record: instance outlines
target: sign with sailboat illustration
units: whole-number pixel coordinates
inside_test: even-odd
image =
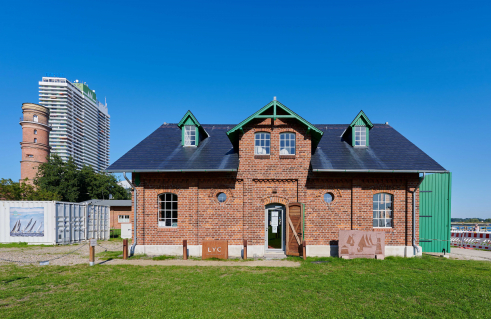
[[[44,207],[10,207],[10,236],[19,237],[44,237]]]
[[[339,230],[339,240],[338,244],[339,254],[338,252],[339,257],[348,259],[355,258],[371,258],[384,259],[385,255],[385,233],[383,232],[366,231],[348,230]]]

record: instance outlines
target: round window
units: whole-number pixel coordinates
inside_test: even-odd
[[[327,203],[331,203],[334,199],[334,195],[331,193],[325,193],[324,196],[324,201]]]
[[[227,198],[226,194],[222,192],[223,193],[219,193],[217,197],[217,198],[220,203],[225,202],[225,201]]]

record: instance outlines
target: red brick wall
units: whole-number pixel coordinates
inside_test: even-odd
[[[133,223],[133,215],[132,208],[129,206],[111,206],[110,209],[110,228],[115,229],[121,229],[121,223],[119,223],[118,218],[119,215],[129,215],[130,217],[129,223]]]
[[[228,240],[231,245],[239,245],[247,238],[249,245],[264,245],[264,215],[265,205],[272,203],[280,203],[286,205],[293,202],[305,203],[305,239],[309,245],[337,245],[339,229],[372,230],[373,202],[373,194],[380,192],[391,193],[394,197],[393,228],[375,230],[386,232],[386,241],[388,245],[411,245],[411,194],[408,190],[415,187],[418,181],[418,174],[340,173],[309,173],[311,150],[311,140],[304,127],[295,122],[266,119],[262,121],[256,121],[244,129],[244,133],[239,144],[239,168],[237,173],[141,173],[138,190],[138,243],[146,245],[180,245],[183,239],[187,239],[189,245],[200,244],[202,240],[217,239]],[[158,195],[167,192],[178,194],[178,227],[158,227]],[[279,154],[279,134],[285,131],[295,132],[296,136],[296,156],[283,159]],[[266,131],[271,133],[271,149],[269,157],[258,158],[254,156],[254,132]],[[334,201],[329,205],[325,203],[323,197],[326,192],[334,193]],[[220,192],[224,192],[228,195],[225,203],[219,203],[216,196]]]

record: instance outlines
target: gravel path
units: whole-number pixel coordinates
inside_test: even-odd
[[[470,249],[456,248],[452,247],[451,250],[450,254],[450,258],[468,260],[472,260],[491,261],[491,251],[487,251]]]
[[[114,259],[104,263],[104,264],[113,265],[127,264],[131,265],[146,266],[160,265],[161,266],[208,266],[231,267],[237,266],[260,267],[299,267],[301,263],[297,262],[284,260],[270,260],[232,261],[224,261],[202,260],[184,260],[180,259],[156,261],[152,260],[130,260]]]
[[[19,248],[0,248],[0,265],[8,262],[3,260],[21,261],[24,263],[16,263],[20,265],[25,265],[33,261],[35,265],[39,265],[39,261],[43,261],[58,258],[49,262],[50,265],[62,265],[62,266],[88,263],[89,259],[89,248],[88,244],[83,243],[78,245],[41,246],[30,245],[30,246]],[[96,254],[103,252],[107,249],[109,251],[122,251],[122,242],[99,241],[100,246],[96,246],[95,250]],[[98,258],[96,258],[96,262],[103,261]],[[73,251],[73,253],[65,256],[64,255]]]
[[[89,260],[89,245],[84,243],[79,245],[53,246],[37,246],[33,245],[20,248],[0,248],[0,265],[10,263],[1,259],[6,259],[12,261],[22,261],[22,263],[15,263],[19,265],[29,265],[27,264],[39,265],[39,262],[49,260],[49,265],[59,265],[63,266],[81,264],[88,264]],[[119,265],[123,264],[145,266],[155,265],[168,266],[224,266],[277,267],[299,267],[301,263],[292,261],[280,260],[250,260],[246,261],[236,260],[222,261],[210,260],[206,261],[189,259],[190,260],[174,259],[153,261],[150,256],[148,259],[136,259],[124,260],[120,259],[104,260],[96,257],[95,264],[108,265]],[[96,254],[106,251],[123,251],[122,242],[116,242],[100,241],[95,249]],[[69,251],[74,253],[66,255]]]

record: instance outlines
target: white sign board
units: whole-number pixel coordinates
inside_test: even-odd
[[[125,239],[129,239],[132,238],[132,224],[130,223],[126,224],[121,224],[121,238]]]
[[[272,233],[277,233],[277,226],[272,226]]]

